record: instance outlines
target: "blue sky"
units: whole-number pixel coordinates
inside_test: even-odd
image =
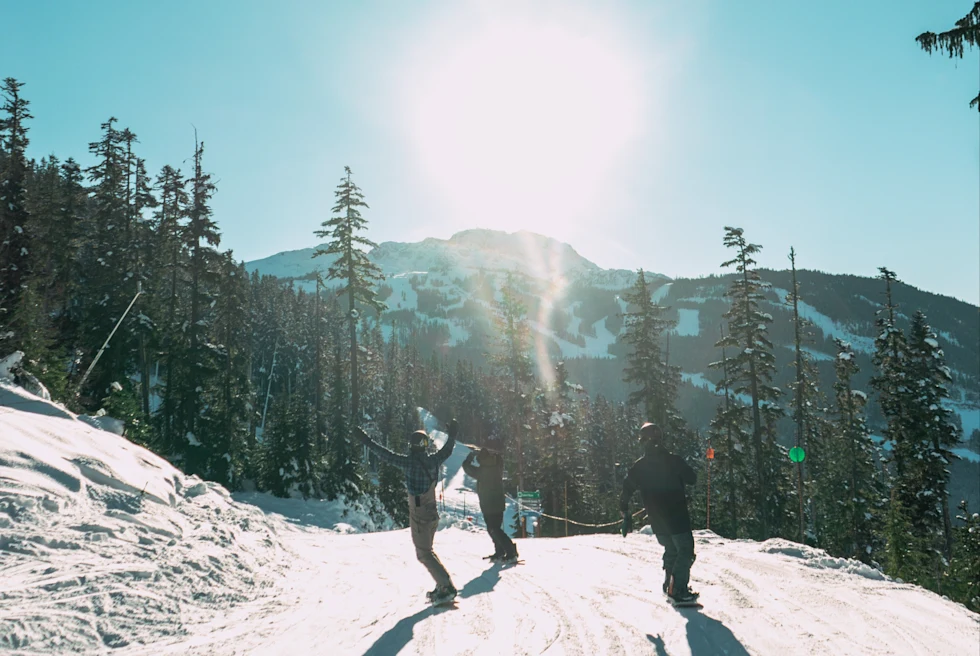
[[[168,164],[187,168],[196,129],[206,145],[205,166],[219,181],[214,207],[225,245],[245,260],[316,244],[313,232],[329,214],[335,185],[349,164],[370,205],[370,237],[378,242],[444,238],[466,228],[528,229],[561,239],[603,267],[643,268],[676,277],[718,273],[724,225],[742,226],[750,240],[765,246],[759,264],[782,269],[793,245],[801,267],[870,276],[884,264],[913,286],[980,303],[980,119],[966,104],[979,91],[980,50],[956,61],[921,51],[913,38],[922,31],[948,29],[973,2],[709,2],[275,2],[59,2],[38,0],[28,3],[0,2],[0,75],[25,81],[24,95],[31,101],[31,156],[55,155],[91,163],[86,147],[110,115],[136,132],[151,171]]]

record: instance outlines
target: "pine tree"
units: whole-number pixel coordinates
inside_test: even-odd
[[[527,393],[533,384],[533,375],[530,354],[530,330],[527,322],[526,307],[520,296],[514,276],[509,272],[501,289],[501,299],[496,305],[496,352],[491,360],[502,378],[501,383],[504,389],[503,411],[507,421],[508,433],[516,442],[516,454],[518,469],[518,490],[525,490],[525,461],[524,444],[526,435],[529,430],[528,416],[530,405]]]
[[[248,466],[249,443],[254,415],[254,396],[249,369],[251,354],[249,314],[249,279],[243,265],[235,263],[230,251],[222,255],[220,280],[216,298],[214,328],[220,365],[218,393],[214,395],[214,407],[209,411],[210,419],[208,442],[211,446],[211,460],[206,467],[213,479],[229,487],[236,486]]]
[[[0,89],[4,102],[1,108],[6,114],[6,118],[0,119],[0,139],[5,156],[0,174],[0,354],[20,349],[30,327],[26,322],[33,313],[21,308],[22,298],[30,278],[31,246],[29,237],[30,223],[27,207],[26,189],[29,166],[26,156],[28,142],[26,122],[33,117],[28,110],[29,102],[21,96],[20,91],[24,84],[8,76]]]
[[[189,308],[184,377],[178,384],[182,426],[181,432],[189,445],[195,447],[188,450],[187,471],[206,476],[212,475],[211,465],[224,454],[219,441],[205,442],[202,416],[210,405],[206,403],[207,395],[214,394],[213,379],[219,368],[209,333],[213,321],[212,302],[218,276],[219,256],[215,248],[220,244],[220,234],[212,218],[209,203],[215,189],[211,176],[203,171],[203,159],[204,144],[195,142],[194,175],[189,181],[191,191],[187,225],[183,232],[184,246],[188,250]]]
[[[948,386],[952,381],[950,371],[944,362],[944,355],[934,332],[927,323],[925,315],[919,310],[913,317],[909,330],[906,378],[908,389],[906,412],[911,449],[915,454],[911,466],[917,478],[915,495],[921,501],[920,518],[924,528],[935,535],[939,543],[937,548],[947,563],[952,554],[952,532],[948,500],[949,464],[955,457],[950,450],[959,442],[959,430],[952,420],[952,411],[944,405],[949,399]]]
[[[735,394],[748,394],[751,403],[752,447],[755,465],[755,490],[758,524],[758,536],[764,539],[772,535],[774,509],[769,502],[773,483],[767,474],[767,459],[764,451],[763,438],[764,427],[761,407],[766,402],[773,402],[778,398],[779,390],[770,384],[775,371],[775,359],[772,353],[772,344],[767,335],[767,327],[773,316],[760,311],[759,304],[764,298],[762,291],[766,286],[754,268],[756,262],[751,256],[761,251],[761,246],[747,242],[741,228],[726,227],[724,245],[736,251],[736,257],[723,263],[723,267],[734,266],[737,273],[725,295],[731,299],[731,309],[723,316],[729,323],[730,332],[716,346],[737,348],[735,356],[725,359],[726,383]]]
[[[126,154],[123,146],[122,133],[115,126],[116,118],[111,118],[101,126],[103,135],[100,141],[89,143],[89,149],[98,161],[86,170],[91,183],[92,224],[90,237],[83,253],[83,317],[80,332],[80,345],[84,353],[93,358],[125,312],[136,292],[136,280],[129,255],[131,244],[124,239],[129,210],[126,204]],[[135,350],[131,327],[133,319],[131,313],[110,342],[87,382],[91,398],[102,399],[114,378],[127,375],[134,360]]]
[[[975,46],[980,45],[980,2],[976,2],[970,12],[965,16],[957,21],[953,29],[939,34],[928,32],[919,35],[916,39],[922,49],[931,54],[934,50],[946,52],[950,58],[963,58],[966,45],[971,49]],[[980,111],[980,94],[968,103],[970,107],[976,106]]]
[[[178,368],[185,360],[186,332],[180,327],[185,310],[182,300],[183,275],[186,271],[187,251],[184,236],[184,223],[189,203],[185,182],[180,172],[165,165],[156,180],[159,197],[159,205],[152,222],[152,232],[156,236],[155,247],[156,260],[154,270],[158,273],[148,281],[151,298],[155,297],[160,307],[158,311],[162,324],[155,347],[162,351],[166,377],[159,419],[165,454],[182,452],[183,435],[175,424],[179,410],[179,402],[176,388],[180,379]]]
[[[676,450],[676,431],[670,430],[672,424],[676,423],[677,414],[674,408],[676,389],[671,383],[677,374],[666,364],[661,347],[661,341],[667,331],[677,323],[665,318],[666,308],[653,303],[645,279],[644,272],[640,268],[634,286],[624,297],[631,311],[625,312],[623,340],[632,347],[626,357],[626,365],[624,369],[624,381],[638,388],[629,394],[630,403],[643,405],[647,418],[665,429],[668,449]]]
[[[790,255],[793,288],[787,299],[793,308],[795,381],[789,385],[793,395],[792,418],[795,425],[795,446],[802,448],[807,456],[803,463],[797,463],[797,493],[801,504],[798,511],[799,537],[800,543],[805,541],[804,524],[808,524],[808,531],[814,539],[818,531],[815,519],[813,480],[814,455],[819,449],[820,424],[822,420],[817,411],[823,405],[818,383],[818,372],[804,345],[813,342],[809,328],[812,324],[800,315],[799,306],[801,299],[795,264],[795,250],[791,248]]]
[[[357,233],[366,229],[367,222],[361,215],[359,208],[368,206],[359,187],[351,181],[352,173],[350,167],[345,167],[346,176],[342,179],[335,192],[337,201],[331,211],[336,215],[321,224],[323,229],[314,232],[317,237],[330,239],[325,248],[318,248],[313,256],[335,256],[335,260],[329,265],[327,275],[328,279],[344,281],[336,292],[338,297],[347,296],[350,345],[350,366],[351,422],[356,425],[362,420],[359,404],[357,329],[359,314],[357,308],[358,303],[382,313],[386,305],[377,300],[374,286],[385,278],[380,270],[360,247],[374,248],[377,244]]]
[[[950,589],[951,594],[974,612],[980,612],[980,514],[970,512],[966,501],[962,500],[958,506],[960,513],[956,518],[962,523],[953,529],[954,535],[954,546],[953,559],[950,566],[949,583],[946,588]]]
[[[838,338],[835,362],[836,380],[834,386],[836,419],[820,480],[821,496],[826,513],[822,520],[823,531],[821,545],[833,554],[870,563],[881,546],[878,538],[884,518],[885,490],[877,469],[878,449],[871,439],[864,417],[867,395],[853,388],[852,379],[859,371],[854,353],[850,344]]]

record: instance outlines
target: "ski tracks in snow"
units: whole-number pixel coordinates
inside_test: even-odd
[[[211,627],[207,637],[172,645],[171,653],[220,654],[441,655],[542,654],[566,656],[653,654],[675,656],[834,654],[957,654],[980,635],[980,619],[959,606],[915,587],[816,565],[805,558],[774,551],[772,544],[727,540],[706,532],[697,532],[698,558],[693,569],[692,586],[700,590],[705,609],[675,609],[662,598],[662,547],[650,536],[584,536],[575,538],[520,540],[519,548],[527,564],[512,566],[490,565],[479,557],[490,544],[485,535],[449,528],[436,534],[436,550],[460,589],[456,606],[432,608],[424,601],[424,591],[434,585],[415,557],[408,531],[343,536],[301,530],[283,538],[295,555],[293,569],[274,594],[241,608]],[[936,616],[937,603],[947,613]]]

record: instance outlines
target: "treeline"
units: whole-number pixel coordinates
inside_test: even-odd
[[[126,422],[128,437],[158,452],[184,470],[235,488],[311,497],[376,495],[396,521],[406,522],[401,475],[385,465],[372,476],[350,429],[361,424],[395,451],[420,423],[419,407],[460,420],[462,441],[480,443],[492,430],[505,437],[508,492],[540,490],[544,514],[597,525],[616,519],[622,477],[640,451],[634,435],[644,419],[666,427],[670,446],[699,468],[699,482],[691,497],[696,526],[709,525],[708,470],[711,466],[710,529],[729,538],[803,540],[838,556],[860,559],[980,609],[980,519],[964,510],[959,526],[948,513],[948,466],[958,434],[944,402],[950,378],[938,340],[920,312],[906,334],[897,328],[891,298],[878,314],[873,392],[887,422],[884,451],[864,423],[869,395],[851,385],[857,368],[850,344],[838,342],[833,389],[822,389],[807,351],[808,326],[794,311],[795,382],[785,391],[772,383],[776,365],[767,331],[774,318],[760,309],[765,286],[752,256],[760,250],[737,228],[725,229],[733,271],[724,335],[717,345],[718,411],[704,435],[688,427],[675,408],[681,371],[669,361],[669,310],[653,302],[643,271],[624,298],[625,379],[632,391],[627,404],[612,403],[570,381],[564,364],[540,356],[532,339],[527,309],[534,301],[520,276],[507,277],[493,306],[495,319],[485,368],[423,348],[422,327],[412,320],[383,324],[383,278],[365,254],[365,199],[348,168],[336,189],[332,215],[315,233],[329,241],[321,252],[329,268],[311,295],[272,277],[249,276],[229,251],[220,251],[220,234],[209,207],[216,187],[206,169],[204,143],[195,143],[188,172],[166,165],[153,177],[140,157],[137,135],[108,119],[89,148],[95,163],[84,169],[72,160],[26,158],[30,112],[19,81],[4,80],[0,146],[0,358],[17,350],[26,354],[19,375],[39,382],[76,411],[104,411]],[[555,536],[597,529],[542,517],[537,533]],[[779,432],[789,419],[806,460],[793,464]],[[883,268],[886,292],[897,278]],[[794,278],[790,303],[800,295]]]

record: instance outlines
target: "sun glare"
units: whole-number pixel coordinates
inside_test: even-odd
[[[553,235],[555,226],[597,216],[597,201],[612,172],[639,135],[641,122],[642,77],[620,45],[610,38],[607,44],[596,36],[553,24],[489,21],[479,31],[453,35],[451,42],[425,44],[427,64],[415,67],[407,81],[405,108],[413,160],[437,201],[442,202],[461,226],[516,230],[522,228]]]

